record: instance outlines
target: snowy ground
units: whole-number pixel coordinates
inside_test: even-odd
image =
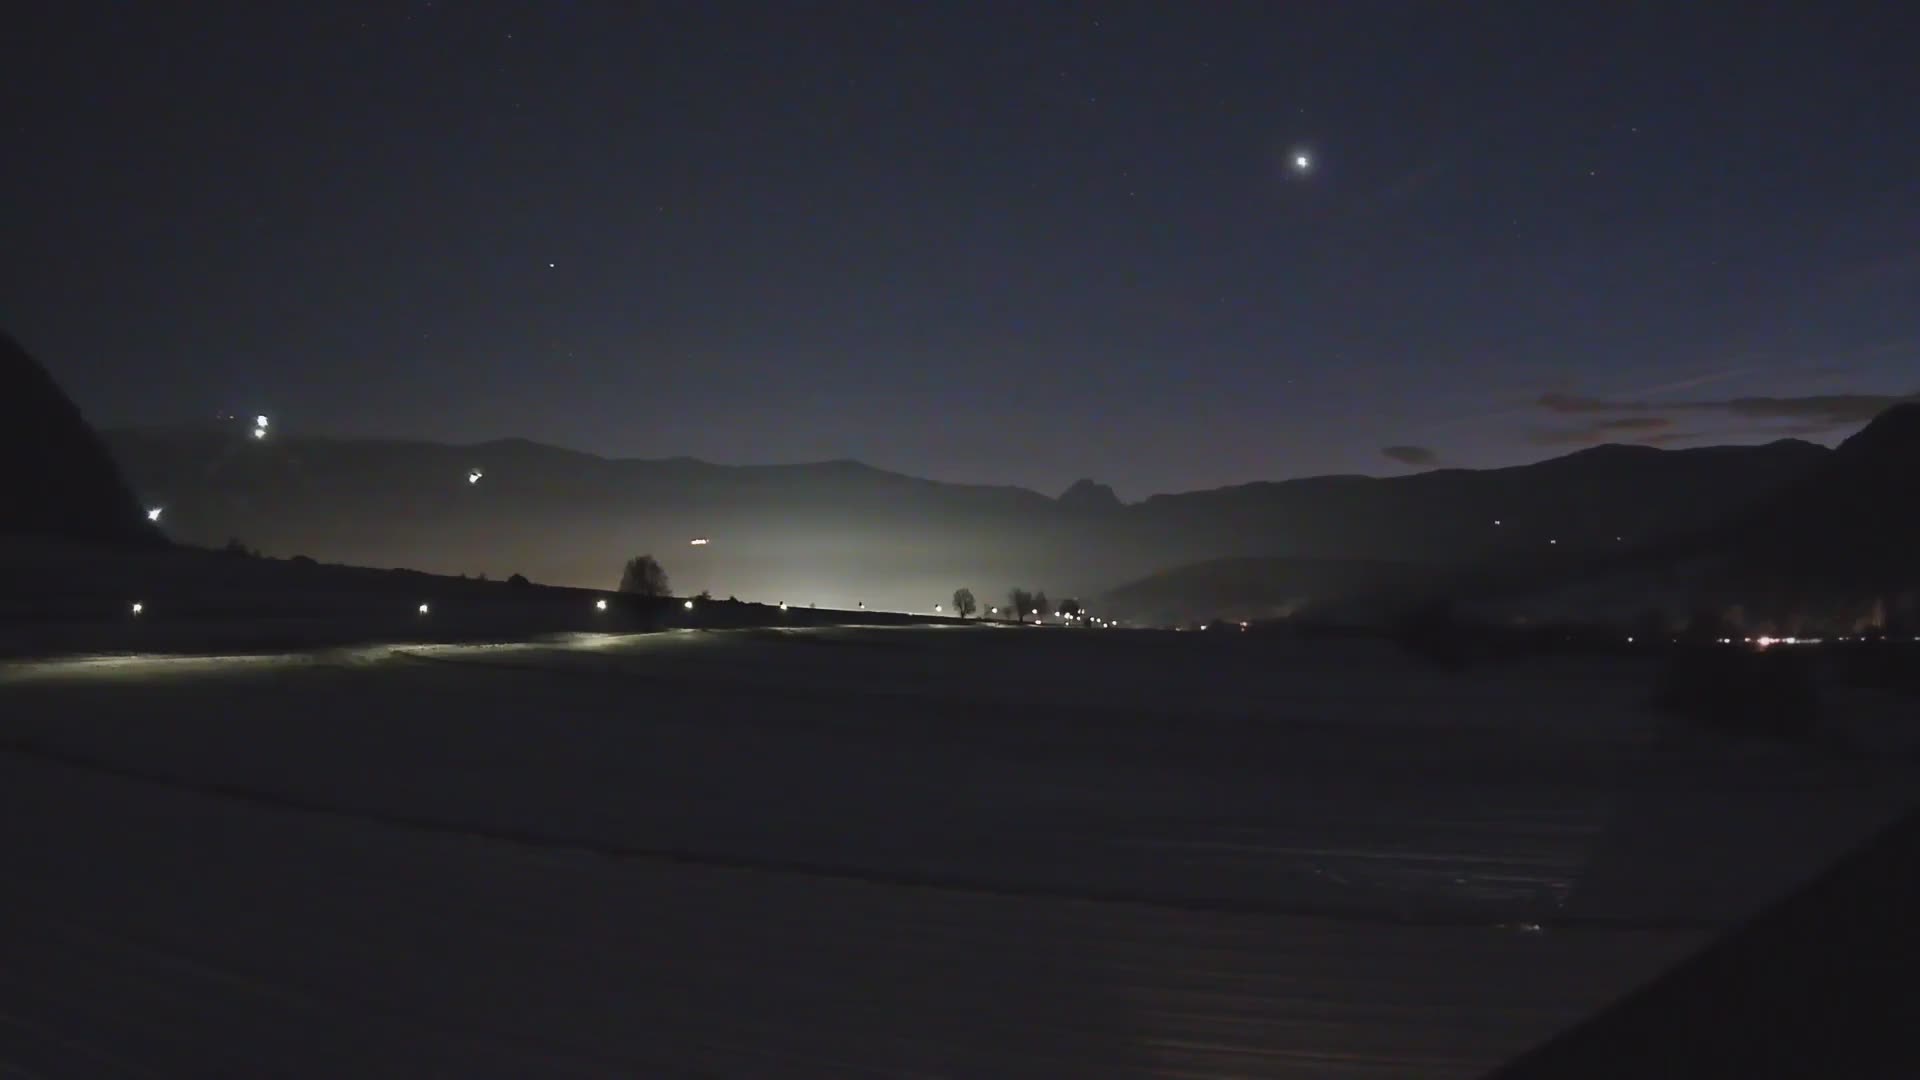
[[[1366,643],[1003,629],[875,629],[582,636],[515,646],[385,647],[268,657],[48,661],[0,666],[0,1072],[57,1075],[886,1075],[1471,1076],[1569,1024],[1793,885],[1903,807],[1916,770],[1905,760],[1662,739],[1640,705],[1652,675],[1635,660],[1563,660],[1452,676]]]

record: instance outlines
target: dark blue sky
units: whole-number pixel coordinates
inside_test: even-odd
[[[471,440],[516,434],[609,454],[765,462],[851,457],[923,476],[1057,488],[1087,474],[1128,496],[1329,471],[1401,472],[1404,462],[1510,465],[1606,438],[1680,445],[1798,433],[1832,442],[1889,397],[1920,389],[1920,25],[1909,5],[1328,3],[723,5],[620,2],[162,5],[71,0],[20,26],[0,188],[0,316],[103,425],[269,410],[285,430]]]

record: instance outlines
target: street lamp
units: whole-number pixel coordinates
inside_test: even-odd
[[[151,522],[158,522],[162,516],[163,508],[159,507],[153,507],[146,510],[146,518]]]
[[[608,607],[607,599],[601,598],[595,601],[595,608],[599,611],[605,611]]]
[[[468,472],[467,478],[470,485],[477,484],[484,474],[482,469],[474,468]]]
[[[430,604],[423,602],[418,605],[417,612],[421,615],[427,615],[430,611]]]
[[[691,611],[694,607],[694,602],[691,598],[684,602],[684,609]]]
[[[135,616],[142,615],[145,606],[140,602],[136,601],[130,605],[130,613]]]

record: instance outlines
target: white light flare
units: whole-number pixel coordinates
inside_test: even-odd
[[[420,615],[424,616],[430,614],[430,605],[424,602],[419,604],[417,610]]]
[[[690,540],[690,546],[707,546],[710,542],[708,538],[704,537],[697,537]]]
[[[595,609],[598,611],[606,611],[608,607],[607,599],[601,598],[595,601]]]
[[[143,615],[144,607],[143,603],[137,601],[130,604],[130,613],[135,616]]]
[[[252,437],[260,441],[266,437],[267,431],[265,427],[255,427],[252,432]]]
[[[163,507],[151,507],[146,510],[146,518],[151,522],[158,522],[161,518],[163,511]]]
[[[695,607],[693,599],[689,599],[684,602],[684,609],[691,611]]]
[[[476,484],[484,477],[484,471],[478,468],[472,468],[468,473],[467,478],[470,485]]]
[[[270,422],[268,417],[264,414],[260,414],[255,416],[255,427],[263,429],[270,427]]]

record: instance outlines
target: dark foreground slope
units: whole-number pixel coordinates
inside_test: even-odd
[[[1494,1074],[1491,1080],[1580,1080],[1625,1077],[1742,1077],[1760,1080],[1825,1077],[1902,1078],[1920,1075],[1920,1046],[1913,1038],[1913,1024],[1920,1015],[1920,985],[1913,976],[1920,959],[1920,924],[1911,915],[1920,901],[1920,813],[1895,824],[1803,890],[1637,992]]]
[[[15,340],[0,331],[0,461],[6,464],[0,475],[0,536],[32,536],[154,546],[162,541],[158,532],[151,528],[108,451],[46,370]]]

